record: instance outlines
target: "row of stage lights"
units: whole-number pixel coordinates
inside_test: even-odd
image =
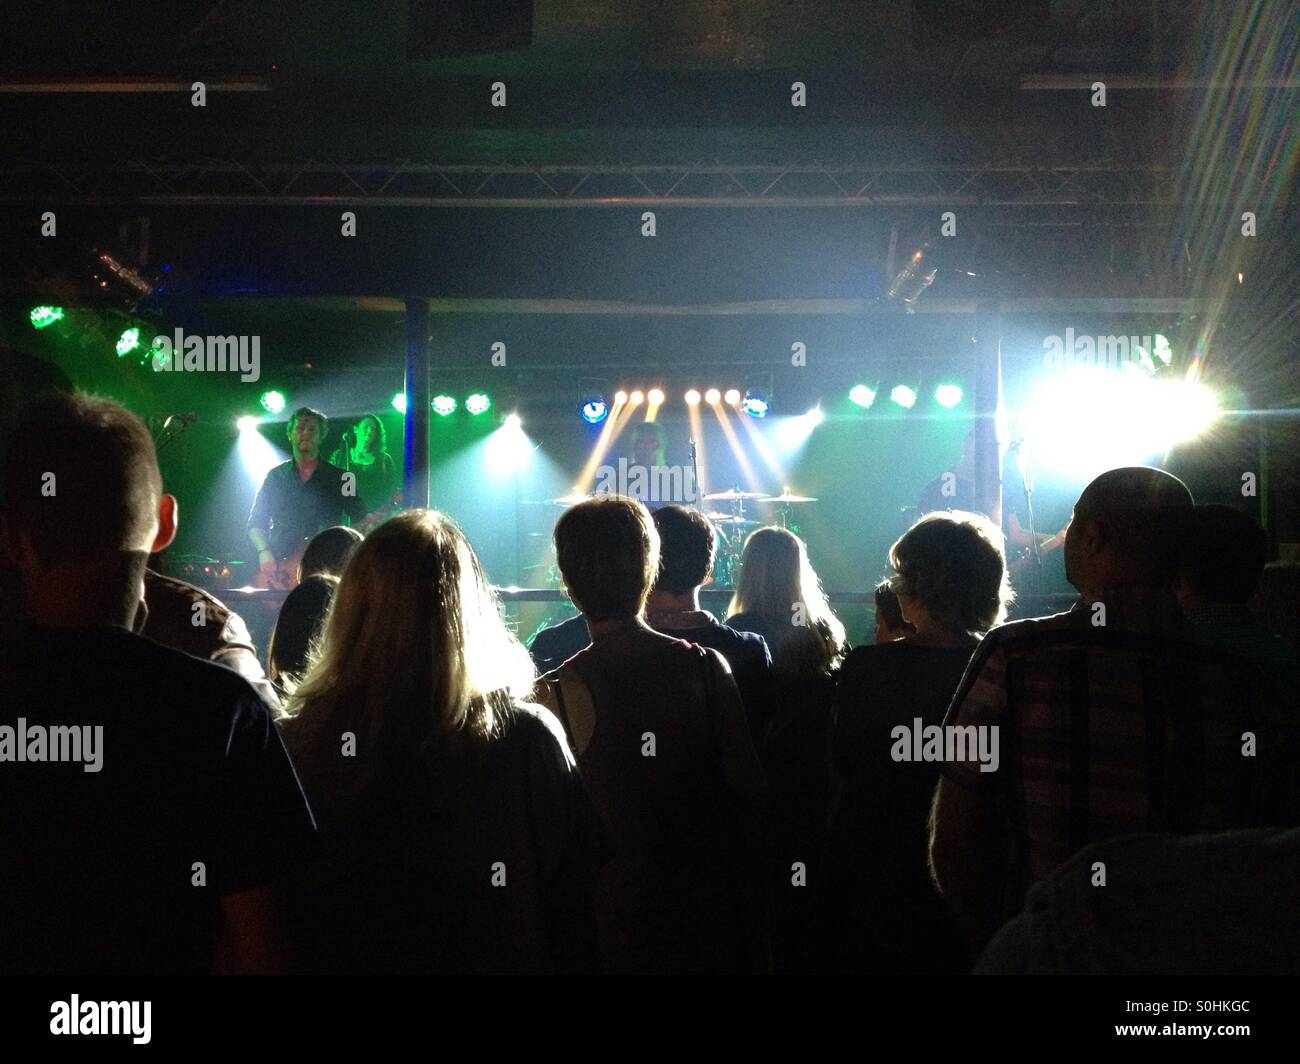
[[[287,397],[279,390],[270,390],[260,394],[259,403],[268,414],[277,415],[283,413],[287,406]],[[491,398],[486,393],[474,392],[465,397],[463,406],[472,417],[486,413],[492,407]],[[449,416],[459,408],[460,404],[454,396],[447,394],[438,394],[432,398],[430,405],[434,412],[441,416]],[[407,405],[405,393],[398,392],[392,397],[391,406],[397,413],[406,414]]]
[[[739,409],[751,417],[762,418],[767,415],[769,408],[768,396],[752,388],[743,393],[738,388],[731,388],[724,391],[714,386],[703,391],[695,388],[688,389],[682,397],[688,406],[698,406],[702,401],[711,406],[723,404]],[[635,408],[648,401],[651,407],[657,407],[665,403],[666,393],[656,386],[646,391],[635,389],[629,392],[621,389],[614,394],[612,407],[608,402],[604,394],[594,393],[583,397],[579,413],[588,424],[598,424],[604,421],[614,408],[630,405]]]
[[[944,409],[952,409],[961,404],[964,393],[959,385],[948,383],[940,383],[934,390],[933,396],[936,403]],[[897,384],[889,391],[889,398],[897,407],[910,410],[915,406],[919,397],[917,390],[908,384]],[[857,384],[850,389],[848,396],[851,402],[863,409],[870,409],[875,402],[881,389],[864,384]]]

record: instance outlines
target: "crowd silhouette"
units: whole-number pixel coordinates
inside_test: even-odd
[[[748,537],[726,624],[699,607],[715,551],[713,528],[696,510],[605,496],[570,507],[555,526],[556,561],[578,617],[523,644],[511,630],[471,544],[450,514],[408,509],[365,536],[337,527],[313,540],[262,667],[243,622],[213,596],[146,569],[174,537],[178,519],[144,423],[117,403],[80,394],[40,398],[19,418],[6,453],[3,508],[7,598],[0,620],[0,675],[6,711],[0,742],[0,972],[373,972],[868,973],[1292,971],[1300,946],[1292,891],[1298,869],[1296,582],[1288,566],[1267,566],[1267,538],[1254,518],[1227,507],[1197,506],[1181,480],[1146,466],[1108,470],[1080,494],[1065,544],[1066,571],[1080,598],[1066,613],[1004,623],[1011,597],[1002,534],[985,516],[959,511],[925,513],[889,550],[890,578],[876,589],[875,643],[852,648],[797,535],[765,527]],[[102,764],[51,756],[56,733],[66,754],[74,737],[102,735]]]

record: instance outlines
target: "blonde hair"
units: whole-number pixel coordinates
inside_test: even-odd
[[[782,634],[771,648],[774,664],[780,672],[827,674],[837,668],[848,648],[844,626],[832,611],[819,579],[811,564],[805,544],[797,535],[778,527],[765,527],[755,531],[747,539],[742,553],[740,577],[729,607],[729,614],[752,613],[768,619]],[[795,606],[802,606],[802,625],[794,621]]]
[[[460,755],[482,750],[503,725],[515,701],[528,698],[537,674],[525,649],[508,629],[477,558],[462,531],[449,517],[432,510],[411,510],[386,521],[360,544],[346,566],[304,677],[291,692],[283,714],[285,735],[314,800],[315,783],[331,796],[366,791],[397,765],[456,765]],[[339,756],[344,732],[355,735],[355,757]]]

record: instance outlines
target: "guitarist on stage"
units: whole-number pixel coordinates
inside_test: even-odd
[[[360,522],[368,511],[357,492],[355,477],[320,457],[320,450],[328,434],[328,420],[322,412],[305,407],[296,410],[289,421],[287,435],[292,447],[293,458],[271,469],[257,494],[247,523],[248,535],[258,553],[259,585],[274,587],[292,587],[294,560],[311,537],[328,526]]]

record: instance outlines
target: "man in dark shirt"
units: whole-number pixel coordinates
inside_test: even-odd
[[[132,633],[149,553],[165,548],[175,531],[175,499],[163,493],[153,442],[141,420],[116,403],[83,395],[41,399],[19,420],[5,466],[4,542],[26,591],[27,614],[0,637],[0,930],[0,971],[58,973],[266,972],[284,967],[281,927],[270,884],[315,854],[315,825],[267,708],[244,677]]]
[[[647,623],[661,633],[719,651],[730,666],[739,689],[756,746],[760,746],[773,715],[772,659],[766,641],[758,634],[739,631],[721,623],[699,607],[698,592],[711,573],[716,544],[714,529],[699,511],[671,504],[654,511],[652,516],[661,541],[660,569],[646,606]]]
[[[356,491],[355,476],[320,458],[320,449],[328,435],[328,421],[323,413],[306,407],[293,412],[287,432],[294,457],[270,470],[257,494],[247,522],[248,535],[258,553],[258,562],[264,576],[274,573],[280,563],[300,553],[312,536],[330,526],[360,521],[367,511]]]

